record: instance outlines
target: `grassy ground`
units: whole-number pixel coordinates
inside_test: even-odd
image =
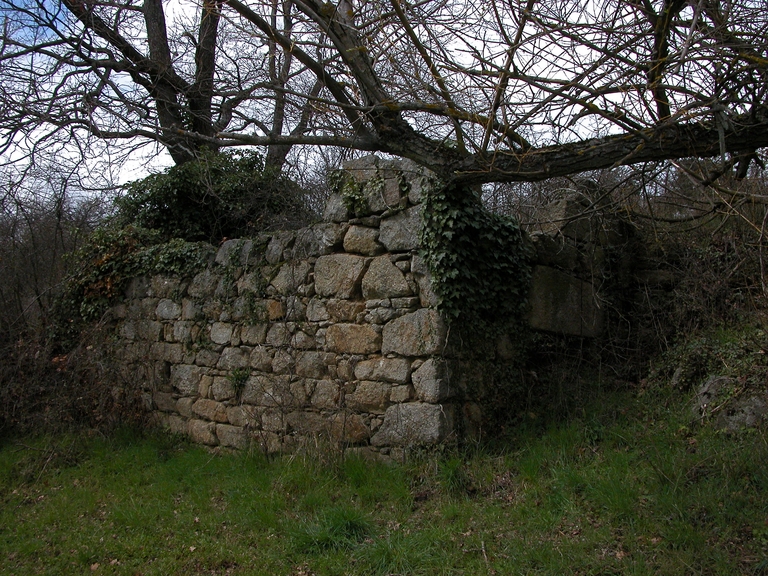
[[[0,574],[280,574],[768,574],[768,432],[752,430],[733,437],[691,424],[684,399],[608,395],[568,423],[524,425],[500,447],[417,456],[403,464],[387,465],[311,453],[270,459],[258,454],[216,454],[163,436],[138,436],[127,432],[108,438],[6,438],[0,449]]]

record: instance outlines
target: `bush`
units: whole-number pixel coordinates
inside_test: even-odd
[[[67,350],[67,354],[54,354],[54,343],[20,338],[12,347],[5,347],[0,362],[0,436],[16,434],[51,434],[80,429],[98,430],[107,432],[123,426],[138,427],[145,425],[148,415],[142,403],[140,382],[126,374],[117,361],[112,359],[114,355],[104,354],[104,343],[108,341],[108,335],[103,326],[95,326],[81,333],[75,345]]]
[[[217,243],[226,238],[251,237],[266,230],[301,227],[313,218],[303,198],[304,193],[297,185],[282,175],[265,169],[261,156],[254,152],[219,153],[205,152],[198,160],[185,163],[127,185],[124,196],[117,200],[118,211],[117,226],[133,225],[160,231],[165,239],[180,238],[190,241],[203,241]]]

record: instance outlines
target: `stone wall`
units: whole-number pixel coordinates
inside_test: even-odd
[[[597,198],[588,198],[583,192],[572,190],[564,192],[563,197],[539,208],[535,217],[537,224],[529,234],[535,248],[535,264],[529,298],[529,322],[534,329],[574,336],[594,338],[602,333],[606,323],[604,295],[605,288],[627,290],[634,282],[633,269],[637,264],[632,257],[632,229],[607,206],[601,206],[601,190],[591,190]]]
[[[324,436],[359,450],[386,454],[407,446],[439,443],[482,428],[484,399],[495,398],[484,367],[501,365],[513,359],[514,335],[508,335],[475,354],[449,353],[446,324],[435,309],[436,299],[424,260],[419,255],[420,202],[431,176],[410,164],[367,157],[345,166],[359,188],[345,203],[339,195],[330,198],[323,223],[293,232],[281,232],[256,240],[229,240],[223,243],[206,269],[189,278],[152,277],[132,279],[124,302],[111,309],[116,322],[117,355],[146,390],[146,400],[161,424],[200,443],[238,448],[254,444],[269,452],[288,450],[309,437]],[[534,296],[530,320],[535,328],[579,335],[596,334],[601,322],[592,284],[573,275],[559,252],[558,230],[536,239],[539,262],[534,274]],[[554,251],[542,248],[547,242],[557,245]]]

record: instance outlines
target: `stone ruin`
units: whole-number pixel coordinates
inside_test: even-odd
[[[340,194],[330,197],[322,223],[295,231],[275,233],[262,238],[224,241],[207,267],[192,277],[138,277],[131,281],[123,302],[111,308],[116,338],[113,352],[133,380],[143,385],[145,401],[159,424],[204,445],[242,448],[253,445],[268,452],[288,451],[310,438],[323,437],[359,452],[393,455],[409,447],[447,442],[483,431],[486,406],[497,398],[492,389],[500,384],[484,374],[514,360],[514,334],[505,334],[481,349],[457,354],[444,319],[439,314],[430,276],[419,250],[421,200],[431,182],[430,174],[411,163],[387,161],[371,156],[348,163],[345,168],[359,186],[354,216]],[[603,326],[603,315],[592,280],[601,264],[599,252],[606,239],[578,219],[578,202],[566,199],[550,207],[552,226],[531,235],[536,254],[528,320],[532,328],[577,336],[596,336]]]

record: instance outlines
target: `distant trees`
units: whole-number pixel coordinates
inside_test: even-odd
[[[78,196],[77,183],[69,174],[59,172],[54,166],[36,170],[17,178],[8,173],[3,174],[0,183],[0,265],[2,269],[0,276],[0,347],[24,335],[41,336],[49,325],[53,303],[66,276],[66,256],[79,248],[93,229],[105,215],[105,204],[97,199]]]
[[[768,145],[768,13],[760,0],[607,0],[603,2],[516,0],[390,0],[323,2],[316,0],[207,0],[166,4],[158,0],[0,0],[3,22],[0,50],[0,131],[8,145],[39,146],[64,141],[84,147],[94,140],[110,141],[128,151],[149,141],[163,145],[178,164],[195,158],[200,150],[249,145],[267,146],[267,164],[280,169],[293,146],[332,146],[404,156],[439,172],[445,179],[461,183],[533,181],[619,165],[688,157],[712,157],[744,176],[759,149]]]

